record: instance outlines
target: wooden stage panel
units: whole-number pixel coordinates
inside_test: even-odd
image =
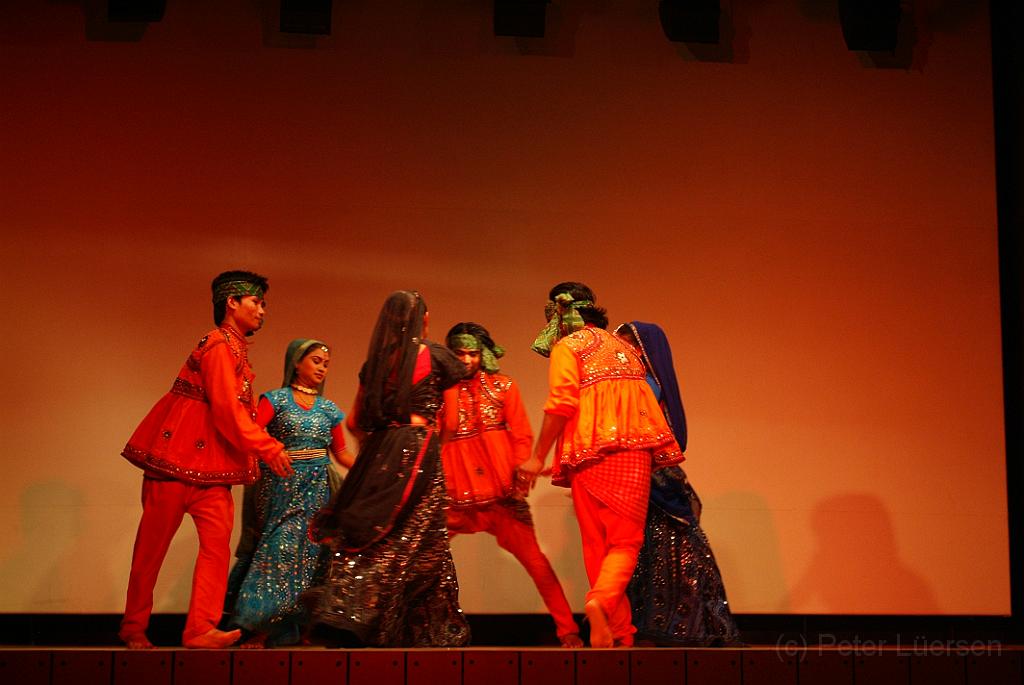
[[[741,658],[739,651],[728,649],[689,649],[685,651],[686,663],[686,685],[741,685],[742,681]]]
[[[354,650],[350,652],[348,685],[405,685],[405,664],[406,652],[399,650]]]
[[[858,654],[853,657],[854,681],[857,685],[910,685],[910,658],[899,654],[895,651],[879,651],[878,653],[864,654]]]
[[[231,685],[232,663],[232,652],[220,650],[182,650],[174,653],[173,681],[175,685]]]
[[[598,649],[594,650],[575,650],[577,685],[630,685],[629,651],[620,649]]]
[[[895,649],[856,653],[826,648],[774,649],[763,647],[708,649],[640,648],[634,649],[478,648],[456,649],[296,649],[198,651],[166,649],[135,651],[123,649],[0,648],[0,684],[20,685],[368,685],[816,685],[1024,685],[1024,651],[1018,646],[999,646],[967,653],[911,653]]]
[[[55,653],[52,664],[52,685],[110,685],[112,681],[112,652],[108,650],[62,650]]]
[[[836,650],[817,650],[809,649],[797,658],[797,665],[800,685],[853,685],[854,681],[853,666],[853,660],[851,655]]]
[[[232,685],[289,685],[290,675],[290,651],[277,649],[265,650],[250,650],[235,650],[232,674]]]
[[[332,650],[317,651],[313,650],[294,651],[291,656],[291,685],[347,685],[348,677],[348,663],[349,655],[346,651]]]
[[[686,656],[683,652],[676,650],[643,649],[631,651],[631,683],[649,683],[663,685],[674,683],[684,683],[686,679]]]
[[[113,685],[137,685],[141,683],[148,685],[171,685],[174,654],[161,651],[126,651],[113,653]]]
[[[515,651],[478,651],[474,650],[465,652],[463,656],[463,676],[462,685],[520,685],[520,662],[519,653]]]
[[[406,661],[406,685],[461,685],[463,655],[461,650],[416,650],[407,652]]]
[[[742,685],[797,685],[797,661],[793,654],[781,649],[750,649],[738,650],[741,656]]]
[[[919,655],[911,658],[911,684],[916,685],[966,685],[966,665],[962,656],[954,655]]]
[[[574,685],[576,681],[576,663],[575,650],[531,650],[520,653],[521,685]]]
[[[1022,673],[1021,652],[1000,651],[1000,653],[966,656],[966,680],[969,685],[1022,685]]]
[[[20,685],[49,685],[52,663],[52,653],[45,651],[18,652],[14,651],[0,651],[0,682],[7,683],[16,683]]]

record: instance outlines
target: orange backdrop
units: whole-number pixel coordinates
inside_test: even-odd
[[[7,451],[0,517],[0,612],[115,612],[121,610],[137,516],[140,473],[117,456],[132,429],[170,382],[193,343],[211,326],[208,283],[223,268],[250,268],[271,276],[268,319],[252,350],[260,390],[277,386],[285,344],[294,337],[319,336],[335,346],[327,393],[347,410],[377,308],[390,290],[415,287],[428,299],[435,339],[459,319],[483,322],[509,351],[502,368],[519,380],[536,427],[545,395],[545,361],[529,352],[549,286],[566,279],[588,281],[615,322],[637,319],[662,323],[672,343],[692,434],[686,469],[705,503],[705,526],[738,612],[1006,614],[1009,597],[988,19],[979,9],[954,12],[937,0],[917,5],[912,50],[882,65],[845,49],[835,12],[809,2],[726,1],[727,37],[720,50],[692,50],[663,39],[654,0],[555,0],[548,40],[494,38],[486,0],[368,0],[337,3],[331,38],[281,36],[253,2],[169,2],[165,19],[136,34],[98,21],[89,3],[55,1],[0,5],[0,188],[6,333],[0,340],[5,366],[0,426]],[[526,574],[486,536],[455,541],[464,608],[471,612],[543,612]],[[585,587],[578,537],[566,492],[545,485],[531,497],[539,534],[579,611]],[[183,611],[189,589],[195,534],[186,526],[174,544],[158,588],[157,611]]]

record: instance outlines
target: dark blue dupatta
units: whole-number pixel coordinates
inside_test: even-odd
[[[684,408],[680,393],[669,342],[663,330],[657,324],[633,321],[620,327],[629,329],[638,343],[644,362],[660,389],[659,400],[666,418],[681,450],[685,451],[687,444],[687,428]],[[695,522],[699,521],[701,505],[699,499],[688,482],[682,469],[678,467],[668,467],[652,473],[651,504],[657,506],[672,516]]]

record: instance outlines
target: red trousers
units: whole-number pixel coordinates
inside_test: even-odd
[[[604,612],[617,645],[632,646],[635,630],[631,620],[631,607],[625,592],[636,566],[638,553],[643,543],[644,523],[622,515],[613,510],[591,494],[582,484],[573,479],[571,485],[574,507],[582,539],[584,563],[591,587],[585,600],[597,599]]]
[[[153,605],[153,593],[159,571],[172,540],[186,514],[192,515],[199,537],[199,551],[193,575],[192,589],[183,642],[199,636],[216,627],[222,615],[231,553],[230,546],[234,507],[229,485],[197,486],[174,480],[157,480],[144,477],[142,489],[143,512],[135,542],[124,617],[121,623],[120,634],[122,638],[146,632]]]
[[[447,511],[450,536],[462,533],[487,532],[494,535],[499,546],[512,554],[522,565],[531,577],[556,625],[556,632],[559,637],[579,633],[579,629],[573,617],[571,609],[560,583],[548,559],[539,546],[533,526],[515,517],[513,511],[499,502],[481,507],[463,508],[451,508]]]

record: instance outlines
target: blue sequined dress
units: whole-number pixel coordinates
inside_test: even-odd
[[[707,538],[700,525],[701,503],[682,468],[674,466],[654,471],[651,480],[651,495],[646,519],[643,545],[639,553],[634,573],[627,590],[638,640],[664,646],[730,646],[740,643],[740,635],[730,609],[721,575]],[[661,400],[661,386],[649,375],[648,380],[657,397]]]
[[[229,583],[229,595],[236,598],[229,624],[254,632],[267,633],[267,646],[291,644],[299,641],[302,613],[298,598],[312,583],[321,546],[308,538],[308,524],[313,515],[327,504],[330,497],[328,449],[332,441],[331,430],[344,419],[344,415],[333,402],[318,395],[309,411],[296,404],[291,388],[280,388],[263,394],[273,407],[275,415],[267,427],[268,432],[283,443],[292,456],[293,476],[278,477],[261,463],[261,477],[252,490],[255,515],[255,540],[251,555],[240,552]]]

